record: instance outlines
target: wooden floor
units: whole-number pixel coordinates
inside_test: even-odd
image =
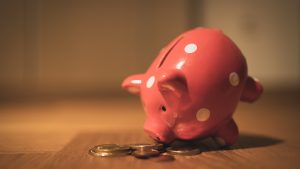
[[[96,158],[87,154],[88,149],[98,144],[107,143],[138,143],[151,141],[143,132],[144,113],[138,99],[130,96],[126,97],[112,97],[105,99],[94,98],[66,99],[49,99],[0,103],[0,169],[35,168],[116,168],[208,168],[300,168],[300,101],[297,93],[278,93],[276,94],[266,94],[257,102],[253,104],[241,103],[234,116],[240,129],[240,137],[237,144],[226,150],[207,150],[196,156],[176,156],[176,160],[172,162],[160,163],[153,160],[139,160],[132,157]]]

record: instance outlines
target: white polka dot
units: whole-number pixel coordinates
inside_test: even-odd
[[[202,108],[198,110],[196,116],[197,120],[203,122],[203,121],[207,121],[209,119],[210,115],[210,111],[206,108]]]
[[[236,86],[239,85],[240,80],[238,74],[236,72],[232,72],[231,74],[230,72],[229,79],[230,83],[232,86]]]
[[[186,45],[184,49],[186,53],[194,53],[197,49],[197,45],[193,43],[189,43],[191,44]]]
[[[151,76],[147,81],[146,86],[147,88],[151,88],[153,85],[155,81],[155,77],[153,76]]]

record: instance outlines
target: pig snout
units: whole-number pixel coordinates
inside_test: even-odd
[[[146,133],[148,133],[149,136],[156,141],[164,143],[169,143],[175,139],[175,136],[173,132],[170,128],[170,127],[163,123],[153,122],[146,121],[145,126],[144,124],[144,129]]]

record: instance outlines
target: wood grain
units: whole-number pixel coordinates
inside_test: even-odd
[[[300,165],[299,158],[300,153],[299,148],[277,139],[266,136],[242,133],[239,142],[234,146],[226,150],[204,150],[201,154],[194,156],[177,156],[175,161],[162,164],[154,161],[156,160],[144,160],[136,159],[132,156],[107,158],[98,158],[90,156],[86,151],[94,145],[108,143],[128,144],[129,143],[145,143],[149,142],[148,138],[142,133],[86,133],[79,135],[61,151],[56,154],[50,168],[93,168],[97,167],[102,168],[123,168],[124,166],[128,166],[128,168],[163,168],[167,167],[178,168],[278,168],[292,168]]]
[[[196,156],[176,156],[176,160],[172,162],[160,163],[153,160],[139,160],[131,156],[110,158],[96,158],[87,154],[88,149],[98,144],[107,143],[117,143],[122,144],[152,142],[143,132],[142,127],[145,116],[138,100],[125,98],[97,99],[71,99],[39,101],[16,103],[0,103],[0,168],[6,169],[15,168],[108,168],[212,168],[299,168],[300,164],[299,107],[299,94],[265,94],[260,100],[254,104],[241,103],[234,116],[240,129],[240,135],[238,143],[227,149],[216,149],[209,139],[202,141],[199,145],[203,152]]]
[[[5,154],[0,154],[0,167],[1,169],[5,169],[28,168],[33,168],[37,169],[44,168],[48,168],[49,166],[49,164],[52,160],[54,156],[54,153],[48,153],[25,153]]]

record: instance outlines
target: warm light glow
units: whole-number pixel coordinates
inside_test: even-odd
[[[131,83],[134,84],[141,84],[142,81],[140,80],[132,80]]]
[[[176,69],[182,69],[182,67],[185,63],[185,60],[184,60],[180,61],[180,62],[176,64]]]

